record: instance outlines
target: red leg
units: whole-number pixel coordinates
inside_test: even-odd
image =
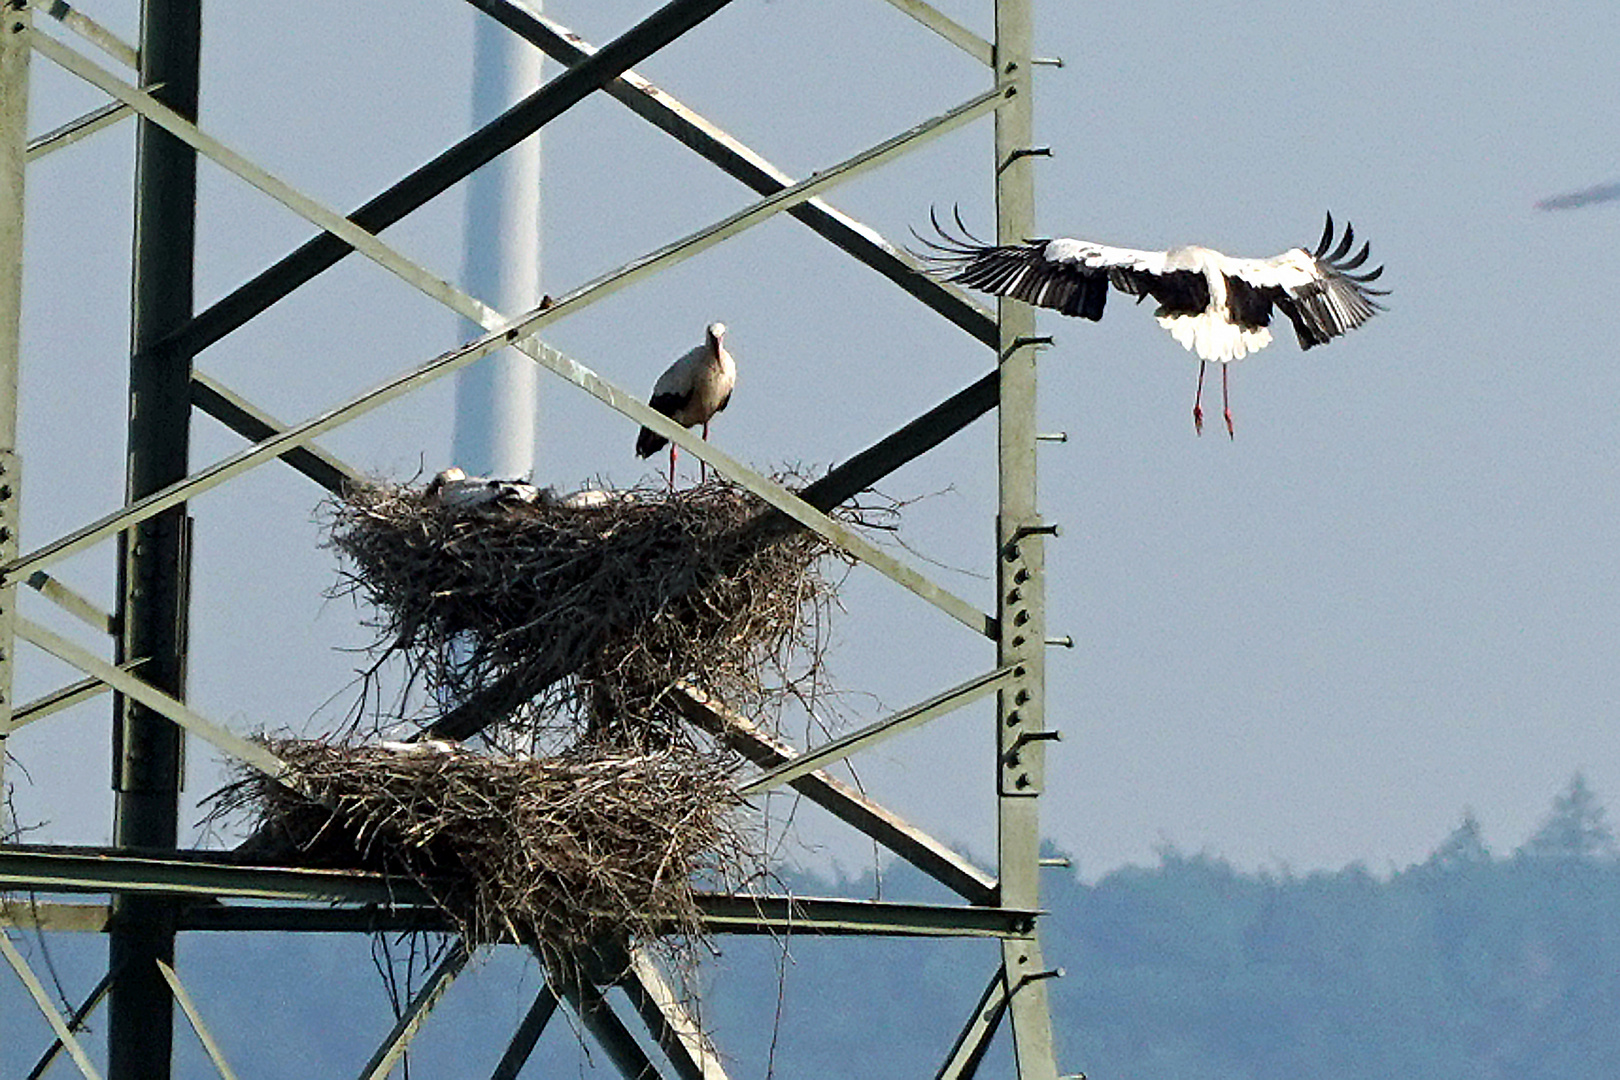
[[[1193,414],[1196,434],[1201,435],[1203,418],[1201,407],[1201,395],[1205,372],[1206,362],[1201,360]]]
[[[670,490],[673,491],[675,484],[675,477],[676,463],[678,452],[677,446],[672,442],[670,444],[668,485]]]
[[[706,482],[706,463],[700,460],[700,482]],[[703,439],[707,442],[709,438],[709,424],[706,420],[703,425]]]
[[[1227,380],[1229,365],[1222,363],[1222,387],[1224,419],[1231,439],[1235,439],[1232,415],[1229,404],[1228,385]]]

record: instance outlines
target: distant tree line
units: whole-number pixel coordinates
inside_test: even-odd
[[[1557,798],[1539,830],[1509,856],[1491,853],[1471,812],[1424,862],[1381,879],[1360,866],[1308,874],[1239,872],[1217,857],[1163,848],[1156,867],[1120,869],[1092,885],[1056,873],[1047,879],[1043,936],[1048,960],[1066,967],[1066,977],[1049,984],[1062,1066],[1098,1080],[1576,1080],[1620,1077],[1620,852],[1600,801],[1579,774]],[[877,944],[802,939],[789,943],[781,971],[738,955],[721,961],[707,1009],[741,1074],[764,1075],[768,1037],[775,1033],[774,1070],[779,1077],[931,1076],[994,966],[996,953],[968,945],[888,941]],[[891,895],[917,887],[914,878],[897,870],[886,884]],[[1000,1067],[986,1066],[985,1075],[1010,1074],[1004,1046]],[[808,880],[795,887],[824,894],[833,886]],[[780,993],[780,1018],[759,1011]],[[838,884],[845,895],[876,882]]]
[[[1493,857],[1471,812],[1425,862],[1380,881],[1360,867],[1310,875],[1242,874],[1216,858],[1163,850],[1157,868],[1120,870],[1091,887],[1056,890],[1051,950],[1084,976],[1059,988],[1056,1006],[1069,1055],[1093,1077],[1303,1080],[1360,1076],[1532,1080],[1620,1077],[1620,853],[1602,807],[1582,776],[1576,775],[1534,835],[1508,857]]]
[[[1044,881],[1042,932],[1047,961],[1067,971],[1049,984],[1061,1067],[1101,1080],[1606,1080],[1620,1077],[1620,852],[1598,797],[1577,774],[1532,837],[1510,854],[1491,853],[1471,812],[1425,861],[1384,878],[1355,865],[1332,873],[1240,872],[1217,857],[1164,847],[1154,867],[1121,869],[1090,885],[1055,870]],[[997,942],[793,936],[718,938],[697,980],[694,1002],[723,1051],[731,1077],[837,1080],[932,1077],[1000,962]],[[251,1076],[351,1075],[392,1019],[367,955],[389,941],[249,934],[226,941],[196,934],[183,939],[189,983],[210,1007],[210,1021],[237,1046],[256,1042],[240,1032],[292,1029],[304,1036],[259,1047]],[[527,1002],[512,996],[511,968],[523,959],[510,950],[484,962],[507,973],[484,984],[475,970],[464,976],[418,1043],[419,1075],[488,1075]],[[616,1076],[566,1017],[552,1024],[525,1076]],[[0,990],[0,1075],[19,1075],[49,1035],[12,986]],[[950,900],[922,876],[898,867],[883,877],[834,882],[802,877],[787,883],[799,894]],[[94,935],[55,935],[52,957],[74,987],[91,984],[106,955]],[[982,1078],[1012,1076],[1009,1041],[1003,1036],[980,1072]],[[198,1058],[182,1074],[203,1076],[210,1068]],[[182,1054],[201,1053],[181,1038]]]

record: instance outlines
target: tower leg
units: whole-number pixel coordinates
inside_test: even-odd
[[[132,502],[184,477],[188,473],[191,357],[153,347],[191,318],[197,163],[191,148],[144,119],[137,129],[135,216],[126,496]],[[109,1080],[166,1080],[171,1074],[173,999],[156,961],[174,965],[176,904],[162,895],[115,894],[109,928],[109,970],[117,972],[109,999],[108,1050]],[[189,521],[183,504],[122,534],[119,548],[118,661],[144,656],[141,678],[175,697],[184,698]],[[183,744],[180,729],[165,717],[121,695],[114,701],[115,846],[153,849],[176,847]],[[197,117],[201,0],[142,0],[139,77],[142,85],[163,84],[157,96],[189,120]]]
[[[0,559],[9,560],[17,555],[19,530],[18,509],[21,488],[16,447],[25,210],[24,187],[26,158],[30,46],[28,32],[33,16],[27,5],[6,5],[0,9]],[[12,728],[12,666],[16,584],[9,582],[0,587],[0,797],[4,794],[4,770],[7,738]],[[14,823],[3,819],[7,811],[0,805],[0,835],[10,836]]]
[[[999,303],[1000,354],[998,558],[998,664],[1015,666],[1013,681],[998,693],[997,762],[999,901],[1005,906],[1039,909],[1039,798],[1044,786],[1045,615],[1043,526],[1036,503],[1036,421],[1037,351],[1033,346],[1036,315],[1028,304],[1003,298]],[[1042,159],[1028,153],[1032,144],[1031,73],[1032,0],[995,0],[997,82],[1013,95],[995,114],[995,161],[998,243],[1020,243],[1034,234],[1034,164]],[[1002,941],[1018,1080],[1057,1080],[1046,986],[1048,977],[1035,931]]]

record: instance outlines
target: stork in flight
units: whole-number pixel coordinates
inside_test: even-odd
[[[961,238],[949,234],[930,214],[943,243],[919,237],[933,251],[924,256],[938,277],[999,296],[1005,296],[1094,321],[1101,320],[1109,285],[1126,294],[1158,301],[1155,318],[1178,342],[1201,358],[1193,415],[1197,432],[1202,432],[1201,394],[1207,362],[1221,363],[1224,416],[1230,437],[1233,433],[1226,365],[1266,346],[1272,340],[1269,325],[1274,305],[1293,323],[1301,350],[1325,343],[1363,324],[1384,306],[1375,299],[1388,291],[1368,287],[1384,268],[1354,274],[1369,258],[1368,243],[1351,255],[1355,235],[1348,224],[1336,247],[1331,213],[1315,251],[1296,248],[1269,258],[1233,258],[1208,248],[1189,245],[1162,251],[1139,251],[1068,238],[1032,240],[1012,245],[982,244],[972,237],[957,217]]]
[[[650,407],[688,428],[702,424],[704,440],[708,440],[710,420],[729,403],[736,380],[736,368],[732,357],[722,343],[727,330],[723,323],[715,322],[706,327],[705,343],[692,349],[672,363],[656,381],[649,403]],[[649,457],[669,441],[644,426],[638,434],[636,453],[639,458]],[[669,456],[669,486],[673,489],[678,448],[670,443]],[[699,473],[706,476],[706,468]]]

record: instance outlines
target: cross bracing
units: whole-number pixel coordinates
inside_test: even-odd
[[[131,491],[126,504],[28,551],[16,550],[15,450],[18,273],[0,291],[0,483],[0,738],[105,689],[274,778],[286,768],[268,752],[148,681],[148,656],[108,660],[14,611],[20,583],[97,630],[127,633],[138,604],[106,614],[50,573],[68,557],[182,516],[186,500],[278,459],[332,491],[358,474],[314,441],[361,415],[508,346],[760,496],[770,507],[759,528],[810,528],[973,633],[996,641],[997,659],[980,674],[842,738],[802,751],[779,743],[736,714],[692,691],[681,702],[687,717],[765,769],[750,790],[787,784],[964,897],[966,907],[766,896],[702,898],[704,918],[714,932],[986,936],[1003,941],[1003,961],[939,1075],[972,1076],[1004,1013],[1011,1016],[1020,1077],[1055,1077],[1043,962],[1037,936],[1038,798],[1043,782],[1044,625],[1040,519],[1034,504],[1035,333],[1029,309],[1007,302],[996,317],[924,274],[876,231],[823,202],[822,193],[987,114],[996,114],[997,237],[1020,238],[1031,231],[1029,0],[997,0],[992,43],[919,0],[888,2],[993,71],[993,84],[954,107],[798,181],[631,69],[726,6],[727,0],[672,0],[602,49],[511,0],[468,1],[566,68],[534,94],[347,216],[327,208],[206,133],[182,91],[195,70],[157,79],[152,72],[184,51],[148,24],[141,48],[129,45],[62,0],[7,0],[0,72],[0,255],[21,266],[23,165],[134,116],[153,146],[147,194],[161,203],[167,169],[199,153],[316,226],[317,236],[201,312],[147,316],[151,331],[137,337],[133,369],[182,373],[174,407],[206,413],[249,441],[244,450]],[[995,370],[796,495],[676,425],[584,364],[539,340],[546,327],[781,213],[792,217],[995,351]],[[418,265],[376,235],[590,95],[603,92],[757,192],[759,200],[524,313],[500,313]],[[232,865],[229,859],[175,851],[174,858],[14,845],[0,850],[0,889],[13,891],[0,914],[5,925],[115,932],[120,922],[167,921],[168,960],[161,939],[142,992],[158,984],[181,1009],[222,1076],[231,1074],[172,962],[172,933],[255,929],[353,931],[442,925],[423,897],[369,876]],[[192,359],[355,251],[487,332],[299,422],[284,423],[192,364]],[[987,614],[827,516],[827,511],[995,408],[999,418],[1001,496],[997,527],[997,606]],[[998,697],[998,874],[987,873],[824,769],[842,758],[992,692]],[[628,1075],[723,1076],[718,1057],[645,956],[617,966],[664,1063],[646,1058],[587,971],[540,994],[496,1074],[515,1076],[558,1001],[566,1001]],[[112,99],[81,118],[30,140],[24,126],[31,52],[75,75]],[[12,633],[87,676],[11,713]],[[452,949],[369,1062],[366,1075],[386,1075],[466,961]],[[45,999],[38,1004],[85,1076],[96,1075],[59,1011]],[[168,1062],[148,1058],[136,1072],[115,1051],[112,1076],[165,1076]],[[137,74],[124,77],[71,43],[74,37]],[[37,897],[85,893],[109,896],[111,904],[65,903]],[[128,1014],[134,994],[113,979],[115,1044],[121,994]],[[38,982],[21,955],[6,957],[31,992]],[[189,0],[148,0],[155,10],[196,12]],[[72,37],[35,25],[42,14]]]

